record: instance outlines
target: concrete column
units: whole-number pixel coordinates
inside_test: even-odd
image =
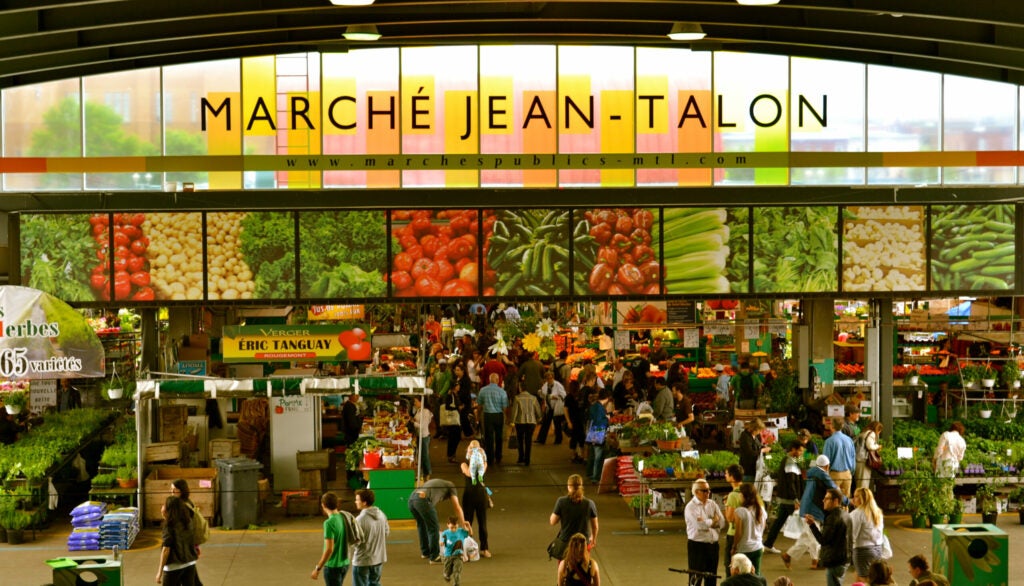
[[[879,381],[878,412],[876,416],[883,426],[883,436],[890,436],[893,422],[892,412],[893,390],[893,369],[895,334],[895,325],[892,307],[892,301],[887,299],[871,300],[872,314],[878,325],[879,332],[878,337],[877,362],[879,369]]]

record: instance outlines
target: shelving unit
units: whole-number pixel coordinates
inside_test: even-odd
[[[105,369],[109,377],[116,371],[121,380],[135,380],[137,373],[140,341],[136,331],[129,332],[107,333],[99,335],[105,353]]]

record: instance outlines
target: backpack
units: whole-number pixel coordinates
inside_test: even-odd
[[[359,544],[365,540],[365,534],[361,525],[357,522],[355,517],[347,511],[340,511],[344,525],[344,537],[347,547],[350,548]]]
[[[210,536],[210,529],[207,521],[194,506],[190,505],[189,506],[192,511],[193,544],[197,546],[206,543]]]
[[[745,373],[747,374],[740,373],[738,385],[740,391],[739,398],[743,400],[756,399],[756,386],[753,373]]]

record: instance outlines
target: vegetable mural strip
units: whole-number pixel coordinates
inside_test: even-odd
[[[996,289],[1003,290],[1013,289],[1015,278],[1014,206],[1010,204],[988,205],[936,205],[931,207],[931,268],[932,290],[942,291]]]
[[[753,236],[754,258],[753,268],[754,292],[827,292],[837,290],[838,276],[838,211],[836,207],[766,207],[753,209]]]
[[[663,213],[665,282],[666,292],[672,294],[713,293],[728,293],[731,285],[725,274],[729,252],[730,228],[726,225],[727,211],[723,208],[666,208]]]
[[[395,297],[470,297],[478,295],[481,272],[478,262],[479,215],[477,210],[393,210],[392,215],[392,237],[397,240],[390,275]],[[483,273],[484,293],[493,295],[493,287],[497,277],[485,262]],[[484,211],[484,226],[485,252],[495,221],[492,212]]]
[[[155,298],[163,300],[202,300],[203,281],[202,216],[197,212],[189,213],[147,213],[141,228],[150,241],[146,256],[151,272],[151,284]],[[137,258],[129,262],[138,262]]]
[[[253,212],[245,215],[240,222],[241,228],[239,236],[240,249],[246,263],[251,269],[254,284],[253,299],[283,299],[295,297],[295,250],[295,230],[292,212]]]
[[[843,288],[847,291],[923,291],[925,287],[925,259],[924,208],[920,206],[852,206],[845,209],[843,245]]]
[[[384,214],[379,211],[319,211],[299,213],[300,269],[300,296],[310,298],[339,298],[380,297],[386,294],[386,281],[384,277],[387,271],[386,227]]]
[[[513,296],[519,295],[538,296],[569,295],[568,271],[569,245],[568,232],[569,210],[530,209],[526,210],[501,210],[491,213],[495,214],[489,238],[485,235],[485,271],[493,268],[495,281],[494,290],[485,290],[484,295]],[[585,291],[581,275],[575,275],[577,291]],[[577,225],[577,237],[585,236]]]
[[[65,301],[88,301],[101,298],[100,290],[109,277],[108,264],[99,262],[99,256],[108,245],[109,234],[104,227],[96,228],[97,224],[90,216],[83,214],[64,215],[48,214],[21,215],[20,235],[22,283],[29,287],[47,292]],[[102,231],[102,242],[98,242],[97,231]],[[106,299],[109,299],[109,286],[106,286]],[[101,263],[103,268],[96,270]]]
[[[209,299],[216,300],[251,299],[255,290],[252,271],[242,254],[241,234],[243,221],[247,216],[248,212],[213,212],[207,214],[207,249],[208,279],[207,283]]]
[[[583,212],[574,229],[573,243],[577,276],[575,294],[614,295],[661,294],[660,281],[662,266],[658,259],[659,237],[656,210],[641,208],[600,208]]]
[[[147,215],[140,213],[113,213],[114,300],[151,301],[156,297],[151,284],[150,264],[148,259],[150,240],[146,235]],[[108,214],[95,214],[90,220],[93,224],[94,236],[101,247],[101,253],[97,255],[102,262],[94,270],[94,277],[102,267],[102,274],[107,277],[107,254],[108,239],[107,223],[109,219]],[[99,295],[104,296],[109,295],[109,287],[105,282]],[[201,267],[198,263],[201,257],[201,253],[194,258],[199,268],[199,276],[201,284]],[[200,289],[198,298],[202,298]]]

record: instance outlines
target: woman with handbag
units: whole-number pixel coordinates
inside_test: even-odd
[[[161,540],[162,548],[155,582],[168,586],[196,586],[196,568],[197,554],[194,546],[191,510],[183,499],[177,496],[171,495],[166,499],[162,512],[164,521]]]
[[[558,498],[549,520],[550,525],[560,524],[559,533],[548,548],[549,556],[558,559],[563,559],[565,555],[565,549],[571,537],[576,534],[581,534],[585,537],[588,548],[595,547],[599,526],[597,508],[595,502],[584,497],[583,478],[577,474],[569,475],[567,482],[568,495]]]
[[[591,449],[592,462],[590,471],[590,479],[595,484],[600,484],[604,464],[605,444],[605,434],[609,424],[608,411],[611,400],[611,393],[606,389],[601,389],[598,394],[598,399],[589,408],[589,418],[586,436],[586,443],[590,445]]]
[[[867,583],[869,569],[872,563],[882,558],[884,534],[884,522],[882,510],[876,505],[871,489],[861,487],[854,490],[853,503],[856,507],[850,515],[852,528],[853,564],[858,580]]]
[[[444,427],[444,432],[447,437],[447,458],[449,463],[455,463],[455,458],[459,444],[462,438],[458,396],[456,392],[449,392],[443,397],[440,409],[440,424]]]
[[[880,445],[878,439],[883,427],[879,420],[871,420],[857,438],[856,444],[857,448],[856,455],[855,488],[870,488],[872,477],[872,468],[870,464],[871,459],[879,457]]]
[[[465,519],[468,525],[472,526],[474,519],[478,519],[478,530],[476,534],[479,540],[480,555],[485,558],[490,558],[487,522],[487,510],[491,505],[488,489],[482,480],[474,480],[469,463],[464,461],[459,465],[465,481],[464,489],[462,495],[462,503]],[[486,472],[486,461],[483,466]],[[469,459],[468,449],[466,460]]]

